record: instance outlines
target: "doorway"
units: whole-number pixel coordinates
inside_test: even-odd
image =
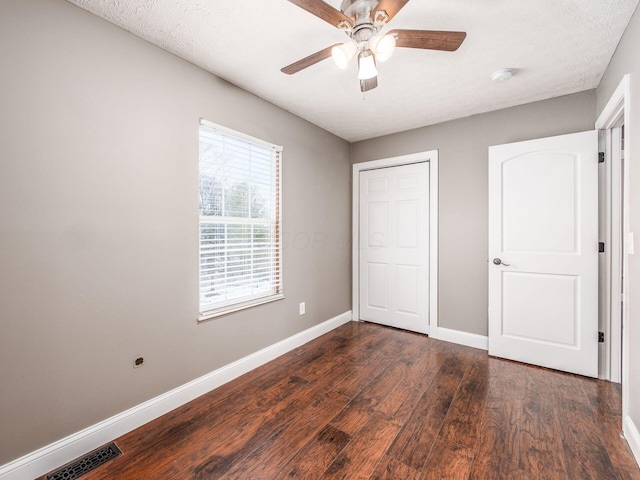
[[[437,327],[437,259],[438,151],[428,151],[419,153],[355,164],[353,168],[353,290],[353,319],[378,322],[397,327],[432,335]],[[415,285],[408,289],[397,290],[398,281],[389,282],[390,274],[372,278],[366,263],[372,259],[367,257],[372,251],[361,252],[361,246],[371,239],[370,229],[379,230],[379,226],[368,225],[370,221],[378,222],[385,217],[381,212],[388,209],[397,217],[411,216],[420,214],[419,229],[415,230],[416,238],[420,237],[423,250],[418,255],[422,257],[421,265],[416,268],[400,257],[396,258],[399,269],[393,268],[402,276],[401,281]],[[399,199],[392,207],[382,207],[387,200],[376,202],[375,198],[367,200],[367,185],[370,180],[374,180],[374,184],[383,185],[392,182],[410,184],[417,178],[422,185],[423,197]],[[372,201],[379,214],[371,217],[369,210],[363,219],[363,198],[365,203]],[[373,279],[377,299],[372,303],[368,295],[370,289],[366,283]],[[395,235],[403,222],[394,221],[393,225],[389,225]],[[378,269],[385,270],[384,262],[373,259]],[[405,240],[413,239],[413,233],[408,231]],[[389,315],[385,312],[388,307],[395,311]],[[388,322],[385,318],[395,318],[398,322]],[[391,174],[395,179],[383,179]],[[373,254],[384,253],[381,248]],[[396,188],[396,193],[388,192],[392,196],[399,193]],[[363,293],[363,283],[367,290]],[[390,294],[396,295],[394,301]],[[406,195],[415,195],[407,191]],[[400,252],[401,257],[407,252]],[[404,222],[409,225],[415,222]],[[407,296],[410,289],[413,293]],[[376,317],[383,314],[383,318]]]

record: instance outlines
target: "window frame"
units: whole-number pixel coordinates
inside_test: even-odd
[[[275,258],[273,270],[279,271],[278,280],[274,285],[278,288],[275,294],[257,295],[253,298],[241,297],[240,301],[227,300],[223,305],[213,308],[204,309],[201,301],[200,290],[202,275],[201,265],[202,251],[202,239],[201,234],[202,224],[206,217],[198,215],[198,318],[198,322],[210,319],[249,308],[279,300],[284,299],[283,277],[282,244],[282,159],[283,147],[249,135],[236,131],[201,118],[199,124],[199,131],[201,126],[207,127],[223,135],[271,149],[276,157],[276,178],[271,177],[271,182],[275,182],[275,200],[272,204],[275,208],[275,238],[274,242],[275,248],[274,252]],[[200,193],[200,182],[198,182],[198,193]],[[197,172],[200,179],[200,165]],[[200,145],[200,132],[198,137]],[[230,217],[218,217],[222,218],[232,218]],[[251,224],[251,217],[248,222]],[[212,217],[208,217],[210,222]]]

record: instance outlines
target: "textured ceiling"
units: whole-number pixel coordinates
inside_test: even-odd
[[[285,0],[68,0],[81,7],[349,141],[357,141],[507,107],[595,88],[608,64],[638,2],[631,0],[411,0],[391,22],[388,28],[467,31],[467,37],[457,53],[398,48],[389,62],[379,63],[379,87],[363,96],[359,90],[355,61],[345,70],[339,70],[330,58],[291,76],[281,73],[280,68],[333,44],[347,40],[345,34]],[[502,68],[513,68],[517,73],[510,81],[496,85],[489,80],[492,72]],[[329,0],[330,4],[338,9],[342,0]]]

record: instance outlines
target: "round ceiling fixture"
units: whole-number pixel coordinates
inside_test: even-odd
[[[507,68],[499,70],[498,70],[494,72],[491,76],[492,81],[497,83],[504,82],[508,80],[512,77],[514,73],[513,69]]]

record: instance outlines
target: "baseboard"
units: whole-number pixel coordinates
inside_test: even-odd
[[[449,342],[463,345],[484,350],[488,350],[488,337],[471,333],[449,329],[435,326],[431,328],[429,337]]]
[[[39,477],[132,430],[278,357],[352,320],[352,312],[348,311],[324,322],[227,365],[114,416],[15,460],[0,467],[0,480],[21,480]]]
[[[635,458],[637,464],[640,465],[640,433],[637,428],[632,419],[628,416],[624,419],[623,426],[623,432],[626,439],[630,447]]]

